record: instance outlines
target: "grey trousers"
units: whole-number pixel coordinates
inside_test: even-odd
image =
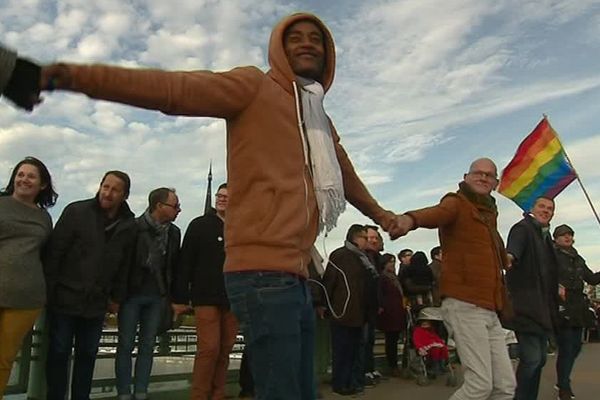
[[[456,343],[456,348],[464,370],[464,384],[449,398],[453,400],[513,400],[515,391],[516,381],[505,340],[505,334],[496,313],[469,303],[452,298],[445,298],[442,303],[442,313],[446,327]]]

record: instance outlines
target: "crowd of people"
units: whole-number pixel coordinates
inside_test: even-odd
[[[256,399],[313,399],[317,397],[315,373],[331,362],[333,392],[353,396],[382,377],[375,367],[373,348],[376,328],[385,332],[387,361],[392,374],[397,374],[397,343],[406,325],[407,310],[426,305],[439,306],[447,333],[453,338],[464,372],[464,382],[450,399],[536,399],[549,337],[557,335],[557,384],[559,400],[574,398],[569,376],[580,349],[583,308],[582,282],[600,283],[600,273],[592,273],[573,247],[573,230],[565,225],[556,228],[552,243],[549,224],[554,212],[554,199],[540,197],[509,233],[506,247],[496,227],[498,213],[492,193],[499,182],[495,163],[486,157],[472,162],[455,192],[446,194],[437,205],[397,214],[380,206],[360,180],[323,105],[323,97],[332,84],[335,68],[335,46],[329,29],[314,15],[301,13],[287,16],[273,30],[269,46],[269,72],[247,66],[220,73],[208,71],[182,72],[64,63],[41,66],[2,48],[0,52],[0,91],[18,106],[29,110],[41,103],[40,91],[64,90],[175,115],[216,117],[226,119],[228,182],[217,191],[216,213],[200,217],[189,224],[180,249],[180,231],[173,223],[181,208],[175,189],[160,187],[148,194],[148,209],[136,219],[126,203],[132,185],[127,174],[116,169],[105,173],[95,197],[66,205],[53,230],[47,209],[57,201],[49,172],[42,162],[30,156],[16,165],[0,200],[0,391],[4,391],[20,343],[45,305],[48,313],[49,348],[46,373],[47,399],[64,400],[69,382],[67,363],[74,347],[70,398],[88,400],[104,316],[108,310],[119,315],[119,342],[115,366],[119,398],[146,399],[156,334],[169,328],[170,315],[194,310],[198,340],[193,372],[192,399],[223,399],[227,362],[238,328],[243,332]],[[351,225],[343,245],[330,255],[325,269],[313,245],[318,234],[333,229],[347,201],[378,225]],[[394,240],[418,228],[439,229],[440,246],[431,250],[431,265],[424,252],[400,251],[397,275],[394,255],[383,253],[379,227]],[[443,338],[424,317],[413,337],[421,354],[429,355],[433,370],[442,374],[447,353]],[[520,346],[519,364],[515,375],[506,349],[504,326],[515,330]],[[136,332],[140,338],[134,369],[132,354]],[[322,356],[330,339],[332,359]]]

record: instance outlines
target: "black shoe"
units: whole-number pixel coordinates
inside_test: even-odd
[[[566,392],[569,394],[571,400],[575,399],[576,398],[574,393],[573,392],[570,388],[568,389],[563,390],[559,388],[558,384],[557,383],[555,386],[554,384],[554,389],[558,391],[559,391],[559,397],[561,391]]]
[[[558,396],[558,400],[570,400],[572,399],[570,391],[559,389]]]
[[[356,393],[356,392],[354,389],[350,388],[344,388],[337,390],[333,390],[333,393],[338,395],[345,396],[350,396]]]
[[[371,373],[366,373],[365,375],[364,386],[368,388],[376,387],[377,381]]]
[[[239,392],[238,397],[240,399],[253,399],[254,397],[254,393],[248,392],[243,390]]]

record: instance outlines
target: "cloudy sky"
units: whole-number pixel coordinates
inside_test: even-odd
[[[338,52],[336,79],[326,98],[326,106],[361,177],[384,207],[400,212],[436,203],[445,192],[453,190],[473,159],[488,155],[502,168],[508,163],[518,145],[546,113],[561,138],[596,207],[600,209],[600,169],[596,158],[600,147],[600,0],[452,0],[364,1],[360,0],[296,1],[272,0],[100,0],[2,0],[0,15],[0,41],[43,64],[59,60],[83,63],[99,62],[170,69],[203,69],[226,70],[238,65],[255,65],[268,70],[266,47],[272,26],[282,17],[294,11],[311,11],[320,16],[333,32]],[[130,173],[133,183],[130,204],[136,213],[143,212],[148,191],[157,186],[175,186],[184,208],[177,222],[184,230],[190,220],[202,212],[208,165],[212,158],[216,185],[225,180],[225,125],[222,120],[176,117],[105,102],[91,101],[82,95],[56,93],[46,94],[44,104],[29,115],[0,100],[0,188],[5,185],[13,164],[30,154],[47,162],[61,198],[52,211],[55,220],[68,202],[93,196],[104,170],[121,169]],[[576,182],[558,197],[554,224],[567,223],[576,230],[577,247],[593,270],[600,270],[600,228]],[[318,247],[327,253],[339,246],[349,224],[369,222],[350,206],[328,238],[319,238]],[[394,253],[405,247],[427,251],[438,242],[436,231],[421,230],[395,242],[386,241],[386,250]],[[511,225],[521,217],[517,206],[498,195],[501,232],[505,238]]]

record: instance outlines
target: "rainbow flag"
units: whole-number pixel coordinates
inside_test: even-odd
[[[530,211],[536,199],[542,196],[553,198],[569,185],[577,176],[575,171],[568,161],[563,148],[556,133],[545,117],[523,141],[519,146],[513,158],[502,172],[499,185],[498,192],[512,200],[525,211]]]

